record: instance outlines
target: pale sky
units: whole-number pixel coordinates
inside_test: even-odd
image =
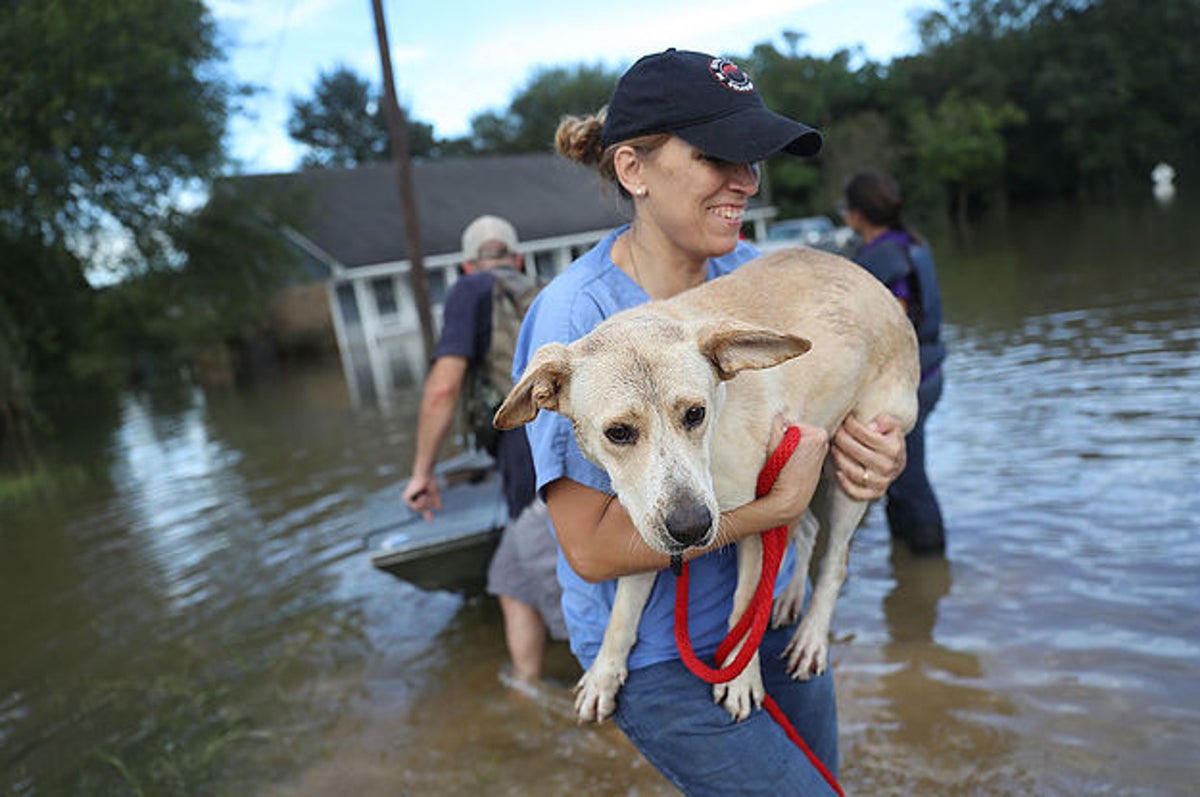
[[[486,110],[503,111],[537,68],[598,63],[610,69],[622,69],[641,55],[671,47],[721,54],[744,54],[766,40],[787,51],[781,32],[787,28],[807,34],[797,50],[823,56],[842,48],[860,47],[865,57],[884,62],[916,50],[915,14],[938,5],[936,0],[652,0],[609,0],[599,3],[498,2],[494,0],[450,0],[418,2],[384,0],[397,92],[414,119],[434,125],[435,135],[445,138],[467,134],[471,117]],[[219,25],[233,78],[264,88],[231,127],[231,146],[246,173],[289,171],[298,163],[301,150],[285,133],[293,96],[309,97],[320,73],[344,64],[378,86],[381,75],[370,0],[206,0]]]

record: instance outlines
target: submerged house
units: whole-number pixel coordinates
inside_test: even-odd
[[[409,280],[411,263],[395,169],[389,162],[348,169],[329,169],[235,178],[257,190],[302,196],[306,210],[284,231],[321,279],[293,290],[292,304],[312,310],[323,292],[350,393],[355,403],[371,400],[387,404],[396,389],[419,382],[425,371],[418,315]],[[428,275],[432,317],[440,324],[443,297],[458,275],[461,230],[476,217],[489,212],[507,218],[517,229],[526,266],[548,280],[567,267],[573,259],[628,218],[628,207],[613,190],[606,190],[594,172],[549,153],[449,159],[413,163],[413,188],[417,198],[423,260]],[[755,200],[747,211],[746,221],[754,226],[754,238],[761,239],[776,209]]]

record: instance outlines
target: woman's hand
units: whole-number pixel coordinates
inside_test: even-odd
[[[881,415],[864,424],[852,416],[848,416],[833,437],[832,452],[840,485],[846,493],[856,500],[867,501],[879,499],[886,493],[887,488],[904,469],[906,462],[905,439],[896,419],[889,415]]]
[[[821,475],[822,465],[828,451],[828,435],[824,429],[787,421],[781,416],[777,416],[773,425],[768,450],[768,456],[778,448],[788,425],[796,425],[802,434],[796,448],[780,472],[772,488],[762,500],[769,502],[770,511],[779,517],[780,522],[763,528],[772,528],[778,525],[792,525],[808,507]]]

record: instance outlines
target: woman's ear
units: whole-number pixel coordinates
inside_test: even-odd
[[[641,156],[634,147],[626,145],[618,148],[614,155],[614,170],[620,185],[631,195],[638,195],[639,191],[643,186],[642,168],[643,164]]]

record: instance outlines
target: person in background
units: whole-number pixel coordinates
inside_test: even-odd
[[[904,220],[901,191],[895,180],[885,174],[865,172],[854,175],[845,185],[842,213],[847,225],[864,241],[852,258],[886,285],[905,308],[918,336],[920,359],[919,414],[916,426],[906,435],[907,466],[888,489],[886,510],[891,535],[907,544],[916,555],[942,555],[946,547],[942,512],[926,471],[925,434],[926,420],[937,404],[943,389],[942,365],[947,351],[941,336],[942,301],[931,248],[908,228]]]
[[[463,276],[453,284],[444,301],[443,327],[423,389],[412,474],[402,495],[407,506],[430,519],[443,505],[434,472],[438,452],[454,420],[460,401],[489,403],[487,407],[470,407],[469,415],[485,419],[489,429],[496,395],[503,397],[512,384],[506,380],[511,368],[511,343],[506,352],[492,342],[501,335],[515,341],[519,315],[506,321],[513,329],[498,329],[493,322],[496,291],[521,279],[533,280],[520,274],[522,262],[515,229],[505,220],[491,215],[476,218],[462,233]],[[555,574],[556,550],[544,504],[536,496],[530,448],[523,431],[500,432],[488,442],[501,476],[510,519],[487,571],[487,592],[497,596],[502,613],[513,682],[519,686],[541,679],[547,638],[566,639],[560,603],[561,593]],[[506,383],[498,386],[482,384],[496,371],[505,375]],[[504,363],[489,363],[488,358],[503,358]]]
[[[746,206],[759,187],[759,162],[778,152],[811,157],[821,148],[819,132],[766,109],[749,76],[728,59],[674,49],[640,58],[620,79],[605,110],[584,118],[567,117],[558,128],[555,146],[564,157],[594,168],[632,205],[633,221],[614,230],[543,289],[525,318],[514,359],[514,374],[521,374],[538,347],[551,342],[570,343],[619,310],[671,296],[735,269],[759,253],[738,236]],[[572,651],[586,669],[594,660],[610,616],[618,576],[660,571],[641,619],[614,717],[621,730],[658,770],[686,794],[831,794],[834,790],[822,773],[765,711],[756,708],[745,721],[734,722],[723,706],[714,703],[712,689],[686,669],[675,646],[673,612],[676,578],[667,568],[669,559],[647,547],[611,488],[607,473],[583,457],[566,417],[545,411],[526,427],[533,449],[538,487],[547,504],[561,552],[558,570]],[[808,506],[829,447],[826,431],[803,426],[801,442],[768,494],[721,516],[721,549],[690,551],[689,631],[697,654],[709,660],[726,630],[736,579],[736,557],[729,543],[770,528],[794,523]],[[837,720],[831,672],[802,681],[792,678],[781,655],[795,628],[768,630],[760,647],[765,687],[827,769],[837,772]],[[903,437],[892,418],[848,419],[832,439],[842,487],[859,500],[877,499],[904,464]],[[789,549],[777,584],[786,585],[796,561]],[[780,423],[769,446],[777,445],[783,429]]]

